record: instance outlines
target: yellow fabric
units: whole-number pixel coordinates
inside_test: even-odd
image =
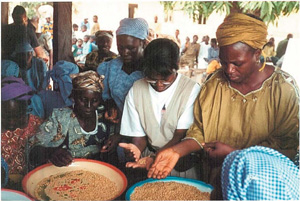
[[[221,67],[220,63],[216,60],[212,60],[207,67],[206,73],[209,74],[213,73],[213,72]]]
[[[73,79],[72,82],[73,86],[73,90],[91,90],[97,92],[102,92],[104,88],[104,86],[102,82],[104,78],[104,76],[103,75],[99,76],[97,72],[90,70],[91,71],[87,71],[80,73],[76,74],[72,74],[69,76]]]
[[[255,145],[260,145],[270,147],[274,149],[294,149],[295,153],[299,144],[299,91],[295,83],[288,74],[276,68],[272,76],[265,81],[260,89],[243,95],[237,90],[231,87],[224,75],[222,67],[207,81],[203,84],[199,95],[194,104],[194,122],[187,133],[186,139],[193,139],[199,143],[218,141],[222,142],[239,149],[246,148]],[[216,171],[209,167],[209,162],[206,157],[203,163],[204,181],[208,182],[218,188],[216,185],[217,176]]]
[[[238,42],[242,42],[250,46],[255,49],[262,49],[263,45],[267,42],[267,27],[264,22],[261,21],[241,13],[234,13],[225,18],[223,23],[218,27],[216,34],[218,43],[220,47],[233,44]]]

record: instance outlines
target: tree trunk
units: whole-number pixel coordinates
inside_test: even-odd
[[[54,19],[53,26],[53,64],[60,60],[63,60],[75,63],[72,52],[72,2],[54,2],[53,4],[54,10],[53,21]]]

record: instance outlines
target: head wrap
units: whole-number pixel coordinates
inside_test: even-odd
[[[6,77],[10,76],[17,77],[19,76],[19,72],[20,70],[18,64],[12,61],[8,60],[2,60],[1,63],[1,77]]]
[[[255,49],[262,49],[263,45],[267,42],[267,27],[264,22],[244,14],[239,13],[231,14],[225,18],[223,23],[218,27],[216,34],[218,43],[220,47],[233,44],[239,42],[245,43]]]
[[[51,72],[49,73],[53,81],[55,91],[58,88],[63,99],[67,106],[73,105],[72,104],[71,98],[70,100],[69,97],[72,91],[73,86],[72,85],[72,78],[71,80],[70,74],[74,74],[79,73],[79,67],[73,63],[61,60],[62,61],[58,61],[53,67],[53,70],[49,71]]]
[[[100,38],[101,37],[106,36],[112,39],[113,37],[112,33],[111,33],[108,31],[97,31],[95,34],[96,38]]]
[[[29,100],[32,96],[33,94],[31,93],[32,91],[31,87],[27,86],[24,81],[20,78],[18,78],[10,76],[11,77],[6,77],[2,79],[1,84],[1,100],[3,101],[14,100],[12,99],[19,100]]]
[[[300,185],[300,174],[299,170],[291,160],[277,151],[270,148],[259,146],[255,146],[246,149],[235,151],[228,155],[224,161],[222,167],[222,186],[223,198],[226,200],[300,200],[300,193],[299,189]]]
[[[101,93],[103,91],[104,87],[103,83],[102,82],[104,78],[104,76],[102,75],[100,76],[97,72],[90,70],[91,71],[81,72],[83,73],[73,74],[71,75],[73,86],[73,90],[92,90],[92,91]]]
[[[144,40],[147,38],[148,34],[148,28],[149,30],[148,23],[142,18],[124,18],[124,19],[120,21],[120,25],[116,32],[117,35],[127,35],[131,36]]]
[[[20,43],[16,44],[15,49],[11,56],[14,57],[15,57],[17,53],[21,53],[32,52],[34,51],[31,45],[27,42],[22,42],[24,43]]]

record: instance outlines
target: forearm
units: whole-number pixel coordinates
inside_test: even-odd
[[[132,139],[132,143],[137,146],[140,151],[143,152],[147,145],[147,141],[146,137],[135,137]]]
[[[180,158],[181,157],[185,156],[193,152],[196,152],[202,149],[201,147],[195,140],[191,139],[187,139],[171,147],[175,152],[179,154]]]
[[[177,144],[185,137],[187,129],[176,129],[173,137],[168,143],[158,150],[160,151],[175,145]]]

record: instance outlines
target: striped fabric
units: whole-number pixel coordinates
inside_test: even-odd
[[[222,167],[222,186],[223,198],[227,200],[300,200],[300,193],[299,189],[300,185],[300,174],[299,170],[291,160],[277,151],[266,147],[259,146],[255,146],[246,149],[233,152],[226,157]]]

